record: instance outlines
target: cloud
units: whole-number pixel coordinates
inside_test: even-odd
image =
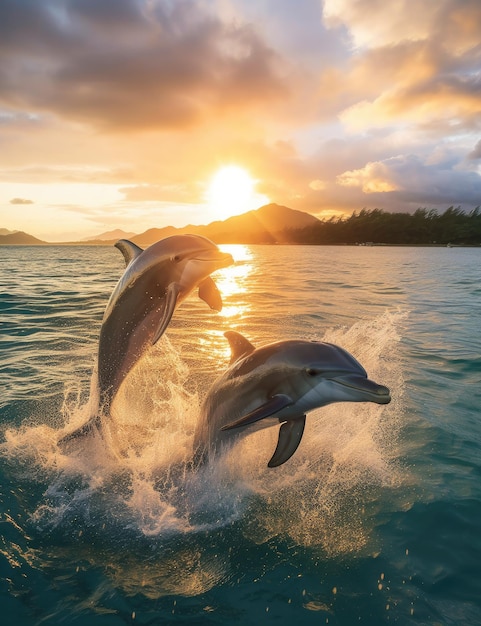
[[[118,190],[124,195],[125,200],[129,202],[150,202],[154,201],[183,203],[192,202],[194,203],[199,201],[201,193],[198,185],[194,183],[184,182],[185,183],[178,182],[178,183],[155,185],[151,184],[137,185],[122,187]]]
[[[312,180],[309,184],[309,187],[314,190],[318,191],[326,189],[326,182],[322,180],[318,179],[314,179],[316,180]]]
[[[19,205],[26,205],[33,204],[33,201],[28,199],[20,198],[17,197],[10,200],[10,204]]]
[[[336,28],[342,25],[348,28],[355,46],[362,48],[371,48],[395,45],[404,41],[417,41],[430,39],[441,42],[443,47],[459,54],[479,44],[479,26],[481,14],[481,7],[478,0],[439,0],[435,2],[419,2],[414,12],[411,0],[392,0],[388,3],[378,0],[324,0],[324,18],[328,26]]]
[[[242,23],[223,23],[205,4],[178,0],[174,3],[163,0],[144,2],[133,0],[111,0],[100,2],[89,0],[46,0],[40,3],[35,0],[4,0],[0,5],[0,81],[4,101],[11,105],[32,107],[107,128],[178,128],[198,123],[216,111],[249,107],[264,107],[286,94],[280,57],[262,41],[254,28]]]
[[[481,159],[481,140],[479,140],[476,145],[474,149],[468,154],[468,159],[472,160],[476,160]]]
[[[385,3],[375,0],[325,0],[324,13],[326,23],[332,27],[342,25],[347,28],[357,49],[343,76],[340,72],[334,82],[335,92],[344,105],[339,117],[350,132],[360,132],[367,128],[405,124],[443,128],[445,133],[451,131],[454,121],[458,129],[481,129],[481,80],[479,72],[481,53],[479,46],[479,25],[481,21],[481,4],[476,0],[443,0],[417,3],[415,13],[409,0],[395,0]]]
[[[448,127],[456,119],[458,129],[481,129],[481,82],[478,77],[452,77],[442,78],[438,76],[405,86],[399,84],[388,90],[372,101],[363,100],[348,108],[339,117],[348,128],[355,131],[367,128],[413,123],[419,125],[430,126],[436,121],[444,120]]]
[[[366,47],[381,46],[399,42],[407,38],[414,40],[424,38],[428,35],[435,10],[437,5],[442,3],[442,0],[436,3],[422,2],[416,6],[415,19],[413,19],[412,3],[408,0],[392,0],[388,3],[378,0],[324,0],[324,17],[326,22],[330,27],[334,28],[344,25],[348,27],[355,45],[359,47]]]
[[[391,173],[386,163],[378,162],[374,163],[370,162],[363,168],[355,170],[347,171],[337,177],[336,182],[342,186],[351,187],[360,187],[364,193],[368,194],[373,193],[382,193],[394,191],[400,189],[392,179]]]
[[[338,176],[337,181],[339,185],[349,187],[358,187],[366,194],[372,194],[382,203],[384,198],[386,202],[399,201],[404,203],[407,208],[424,203],[437,206],[447,206],[457,204],[472,206],[479,205],[481,197],[481,177],[476,173],[472,171],[453,168],[447,163],[443,164],[430,164],[414,155],[403,155],[389,158],[381,162],[372,162],[357,170],[347,171]]]

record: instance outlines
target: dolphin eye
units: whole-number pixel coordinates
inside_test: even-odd
[[[315,369],[313,368],[306,368],[306,373],[309,377],[313,377],[317,375],[318,375],[319,372]]]

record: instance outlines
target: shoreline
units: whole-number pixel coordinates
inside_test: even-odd
[[[429,243],[376,243],[372,242],[366,243],[311,243],[289,242],[265,242],[261,243],[241,242],[226,242],[216,241],[216,245],[221,245],[278,246],[309,246],[313,247],[322,246],[345,247],[422,247],[459,248],[481,248],[481,244]],[[112,241],[90,242],[52,242],[30,243],[4,243],[0,242],[0,247],[113,247],[117,240]],[[147,247],[156,242],[147,242],[145,243],[140,243],[140,245]]]

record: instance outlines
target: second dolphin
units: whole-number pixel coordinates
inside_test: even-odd
[[[278,445],[267,466],[275,467],[284,463],[294,454],[302,439],[307,412],[335,402],[372,402],[385,405],[391,401],[389,389],[368,379],[366,371],[350,353],[336,345],[322,342],[295,340],[276,342],[256,349],[249,340],[237,332],[229,331],[225,335],[230,344],[232,354],[230,367],[211,387],[204,402],[194,441],[195,464],[202,463],[230,447],[240,438],[258,429],[280,423]]]

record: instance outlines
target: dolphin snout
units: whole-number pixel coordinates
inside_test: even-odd
[[[390,390],[386,387],[381,385],[377,385],[377,389],[375,392],[378,398],[377,403],[382,404],[386,404],[390,403],[391,399],[391,397]]]
[[[221,267],[227,267],[233,264],[234,260],[231,254],[227,253],[221,253],[220,257],[219,258],[219,263],[222,263]]]
[[[214,264],[219,269],[230,266],[235,262],[231,254],[222,252],[218,250],[211,253],[204,253],[196,258],[196,260],[202,262],[206,262]]]
[[[359,400],[363,400],[363,399],[380,404],[388,404],[391,400],[390,390],[386,387],[378,384],[371,380],[362,376],[352,375],[346,375],[348,376],[336,377],[334,380],[339,384],[353,391],[354,394],[359,394]]]

